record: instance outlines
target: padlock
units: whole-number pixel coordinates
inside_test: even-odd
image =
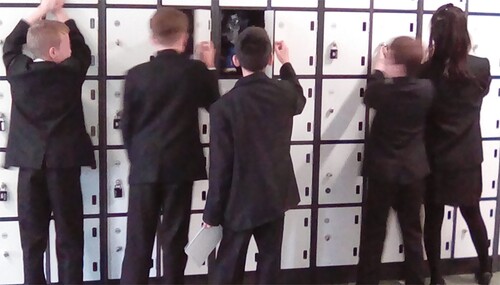
[[[0,131],[5,131],[6,129],[6,122],[5,115],[2,113],[0,113]]]
[[[338,47],[336,43],[334,43],[336,42],[332,43],[330,53],[330,59],[337,59],[338,57]]]
[[[121,180],[116,180],[114,188],[114,197],[117,198],[122,198],[123,196],[123,189]]]
[[[121,115],[121,111],[119,111],[115,116],[113,122],[113,129],[118,130],[116,129],[120,129]]]

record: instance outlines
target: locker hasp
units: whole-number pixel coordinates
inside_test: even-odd
[[[7,201],[8,201],[8,197],[7,186],[5,183],[2,183],[0,186],[0,201],[4,202]]]
[[[119,180],[116,180],[114,188],[114,197],[117,198],[122,198],[123,196],[123,189],[121,180],[117,179]]]
[[[0,113],[0,131],[5,131],[6,129],[6,122],[5,115],[2,113]]]

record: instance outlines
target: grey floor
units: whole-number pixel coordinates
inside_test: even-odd
[[[470,274],[472,275],[461,275],[447,276],[445,277],[446,283],[448,285],[452,285],[477,284],[474,278],[474,275]],[[491,281],[490,285],[500,285],[500,272],[496,273],[495,273]],[[385,281],[381,282],[381,285],[400,285],[405,283],[402,281],[395,281],[391,280],[389,281]],[[429,281],[430,280],[427,280],[427,285]]]

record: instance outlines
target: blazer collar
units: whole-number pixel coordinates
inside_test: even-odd
[[[270,78],[263,72],[256,72],[248,76],[240,78],[237,82],[236,81],[235,87],[237,87],[252,83],[256,81],[264,80]]]
[[[178,52],[172,49],[166,49],[164,50],[158,51],[156,57],[162,58],[165,57],[177,56],[181,54],[177,53]]]

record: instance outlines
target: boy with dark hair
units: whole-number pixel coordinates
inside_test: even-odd
[[[247,250],[250,239],[254,235],[259,251],[259,258],[257,264],[257,284],[271,284],[279,281],[281,261],[281,250],[284,221],[284,213],[298,204],[300,199],[290,154],[290,145],[293,117],[302,112],[306,101],[303,91],[289,62],[288,49],[283,42],[276,43],[275,52],[283,66],[280,71],[281,81],[273,80],[267,77],[263,70],[267,65],[272,63],[273,55],[272,45],[265,30],[261,28],[251,27],[241,33],[236,44],[236,55],[232,58],[236,67],[241,66],[243,78],[239,79],[234,88],[211,107],[211,133],[209,190],[203,219],[206,227],[223,225],[223,237],[217,255],[213,272],[208,273],[212,284],[242,284]]]
[[[96,167],[90,136],[86,133],[81,96],[81,90],[91,59],[90,50],[74,21],[69,19],[63,8],[64,0],[43,0],[32,15],[18,23],[6,40],[3,49],[3,57],[12,94],[12,118],[6,154],[5,167],[13,166],[20,167],[18,187],[18,201],[19,223],[24,265],[24,284],[45,284],[43,257],[48,242],[49,222],[53,211],[55,223],[59,281],[64,284],[83,284],[83,211],[80,175],[82,165]],[[58,21],[39,20],[49,12],[54,13]],[[34,56],[34,60],[24,55],[22,50],[25,43]]]
[[[429,80],[416,78],[423,55],[423,50],[420,42],[410,37],[397,37],[388,48],[382,47],[374,63],[375,72],[370,76],[364,99],[366,106],[377,110],[365,148],[365,156],[362,174],[370,180],[363,215],[361,231],[360,254],[357,277],[357,284],[379,284],[379,270],[386,232],[386,225],[390,207],[394,208],[397,212],[402,233],[405,252],[404,275],[406,284],[424,284],[424,267],[422,243],[422,228],[420,218],[420,213],[425,187],[425,177],[430,173],[424,141],[425,120],[431,105],[434,91],[432,84]]]
[[[124,143],[130,162],[129,182],[130,186],[127,232],[127,241],[121,279],[122,284],[147,284],[151,265],[151,254],[158,225],[159,243],[163,250],[163,284],[182,284],[187,258],[183,248],[187,244],[191,207],[193,181],[207,178],[205,163],[199,132],[198,110],[201,106],[207,109],[220,97],[216,72],[207,70],[207,67],[213,69],[215,50],[210,43],[202,43],[198,48],[202,61],[189,60],[184,54],[188,40],[188,17],[180,11],[172,8],[159,8],[150,21],[152,41],[158,52],[155,58],[131,69],[125,78],[124,107],[121,126]],[[163,219],[158,223],[160,213],[164,214]]]

